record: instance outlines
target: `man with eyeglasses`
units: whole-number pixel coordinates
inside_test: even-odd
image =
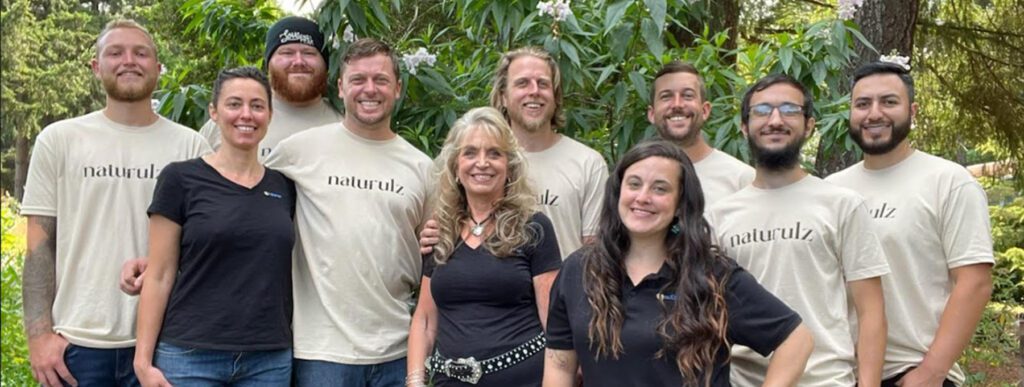
[[[876,386],[880,383],[886,331],[885,313],[880,276],[887,274],[889,269],[876,236],[872,232],[868,210],[863,199],[853,191],[829,184],[805,172],[799,164],[801,147],[814,130],[812,97],[803,85],[786,75],[773,75],[760,80],[743,95],[741,129],[748,140],[755,164],[756,175],[751,185],[719,201],[709,209],[708,216],[717,243],[725,254],[735,259],[765,287],[799,313],[814,335],[815,349],[798,384],[802,386]],[[770,360],[745,347],[735,346],[732,353],[731,382],[737,386],[761,386]],[[856,311],[856,319],[851,319],[848,302],[851,298]]]
[[[971,339],[992,291],[991,269],[994,262],[986,195],[983,189],[961,165],[912,149],[908,137],[918,105],[914,102],[913,80],[905,67],[893,63],[875,62],[860,67],[854,73],[850,117],[850,135],[863,151],[864,161],[828,177],[828,181],[857,191],[865,196],[872,218],[872,228],[877,230],[883,249],[893,267],[892,275],[884,277],[888,316],[893,316],[885,358],[883,386],[954,386],[964,383],[964,373],[955,363]]]
[[[754,169],[745,163],[709,145],[702,134],[702,129],[711,112],[711,103],[707,101],[704,81],[698,71],[693,65],[679,61],[672,61],[662,67],[655,76],[651,90],[650,101],[647,113],[648,120],[657,130],[660,137],[681,147],[693,163],[700,182],[707,206],[722,198],[731,194],[750,184],[754,177]]]

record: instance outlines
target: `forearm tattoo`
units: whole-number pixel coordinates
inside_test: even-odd
[[[56,217],[33,216],[35,222],[43,231],[45,235],[32,246],[28,246],[24,263],[22,289],[24,314],[23,320],[27,335],[30,338],[46,333],[52,332],[52,308],[56,291]]]
[[[561,369],[566,369],[566,370],[570,368],[569,364],[568,351],[546,349],[546,357],[552,360],[556,366],[557,366]]]

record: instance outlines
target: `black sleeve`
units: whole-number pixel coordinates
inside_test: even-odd
[[[185,190],[182,184],[181,170],[184,166],[184,162],[174,162],[167,165],[161,172],[158,177],[155,187],[152,201],[147,211],[147,215],[159,214],[180,225],[184,225],[186,210],[186,205]]]
[[[434,259],[434,254],[430,253],[422,256],[422,275],[428,278],[430,278],[436,266],[436,262]]]
[[[567,308],[566,295],[579,294],[583,293],[580,267],[582,254],[578,251],[566,259],[563,269],[559,273],[554,282],[551,291],[547,321],[546,340],[546,347],[559,350],[574,350],[571,327]]]
[[[548,217],[539,212],[532,217],[528,227],[534,228],[537,238],[536,242],[531,249],[528,249],[531,271],[531,276],[535,276],[559,269],[562,264],[561,255],[554,229]]]
[[[728,335],[731,343],[747,346],[765,357],[771,354],[790,334],[802,321],[799,315],[780,300],[761,286],[752,275],[737,265],[733,270],[727,283],[726,296],[728,315]]]

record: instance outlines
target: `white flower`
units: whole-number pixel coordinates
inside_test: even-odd
[[[911,59],[907,56],[900,56],[895,50],[889,55],[882,55],[879,60],[883,62],[893,63],[900,66],[909,71],[910,69],[909,60]]]
[[[863,0],[838,0],[837,11],[838,16],[840,19],[847,20],[853,19],[856,12],[863,4]]]
[[[343,32],[343,40],[348,43],[351,43],[357,40],[357,36],[354,33],[351,25],[347,25]]]
[[[543,1],[537,4],[537,8],[540,15],[550,15],[557,21],[563,21],[573,14],[569,4],[571,0],[554,0],[552,1]]]
[[[424,63],[428,66],[433,67],[436,62],[436,55],[429,53],[425,48],[421,47],[418,50],[411,54],[407,54],[403,55],[402,59],[410,73],[415,75],[419,65]]]

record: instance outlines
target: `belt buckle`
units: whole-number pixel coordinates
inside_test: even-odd
[[[453,377],[465,383],[474,384],[478,383],[483,374],[483,372],[479,362],[473,357],[469,357],[467,358],[449,359],[445,361],[445,368],[448,372],[448,376]],[[456,367],[461,371],[468,371],[468,375],[464,372],[452,372],[456,370],[452,367]]]

